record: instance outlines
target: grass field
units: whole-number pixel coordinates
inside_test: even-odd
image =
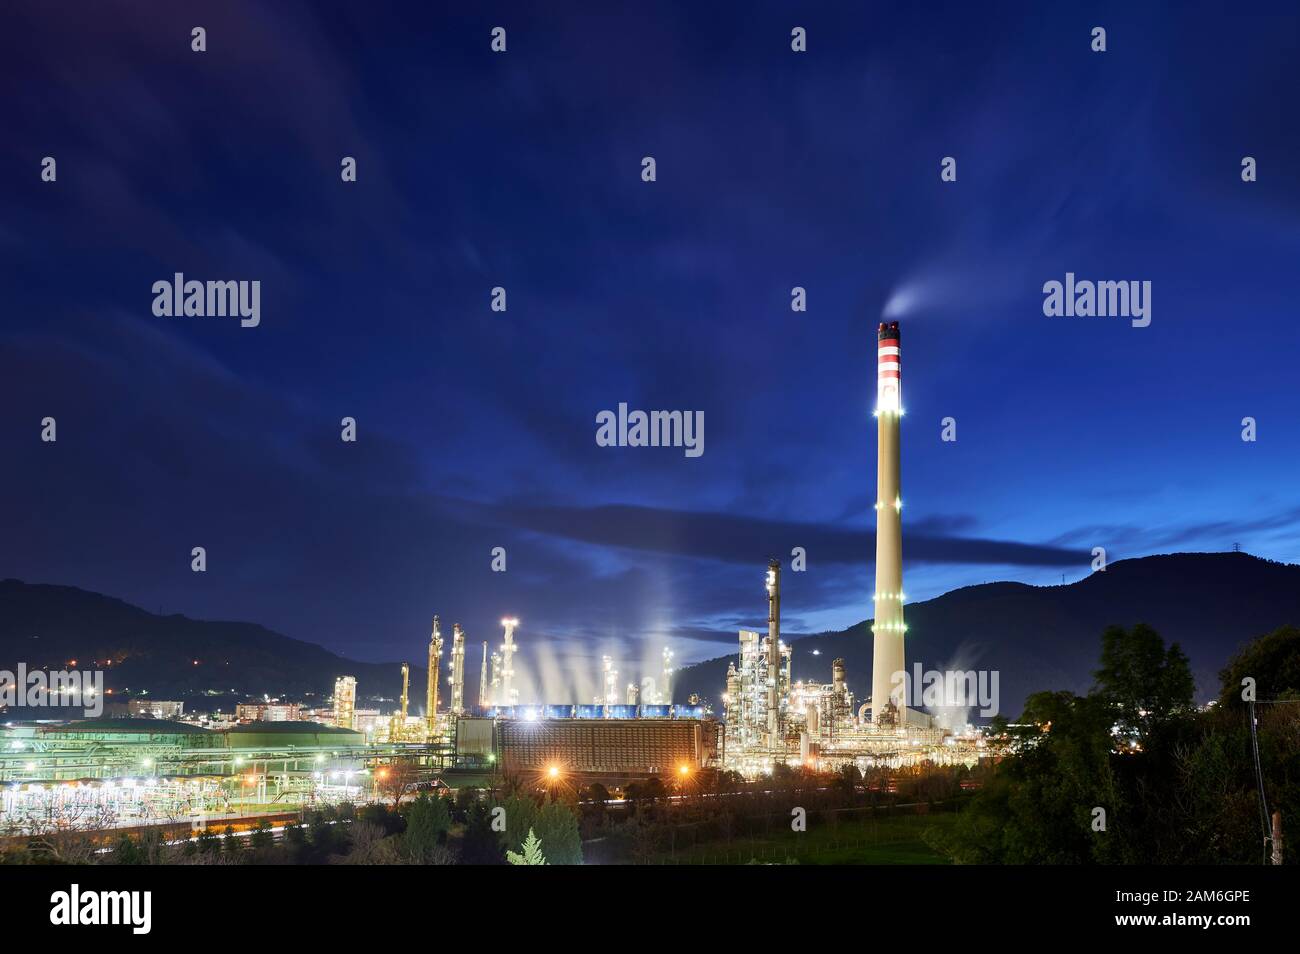
[[[958,817],[953,812],[846,820],[832,826],[816,824],[810,819],[807,832],[795,832],[783,826],[763,835],[702,843],[682,849],[661,852],[652,863],[661,864],[745,864],[753,862],[767,864],[794,863],[806,865],[838,865],[861,864],[889,865],[948,864],[948,860],[926,844],[922,834],[928,829],[948,830]]]

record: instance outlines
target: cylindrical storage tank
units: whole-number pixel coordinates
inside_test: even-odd
[[[637,707],[633,705],[620,704],[622,705],[608,705],[604,706],[604,714],[607,719],[635,719]]]
[[[654,705],[644,705],[640,707],[640,712],[641,718],[652,719],[666,719],[671,717],[671,705],[652,704]]]
[[[576,706],[576,717],[580,719],[596,719],[603,718],[603,706],[594,704],[580,704]]]
[[[568,719],[573,718],[575,710],[575,705],[548,705],[544,707],[545,717],[549,719]]]

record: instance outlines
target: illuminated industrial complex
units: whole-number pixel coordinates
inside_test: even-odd
[[[468,635],[459,623],[453,624],[446,697],[440,692],[444,643],[439,616],[434,616],[427,654],[427,683],[423,715],[410,713],[410,666],[402,663],[400,705],[390,714],[358,708],[356,677],[338,676],[329,708],[312,711],[273,700],[239,705],[235,720],[209,726],[184,721],[180,702],[132,703],[132,714],[154,718],[15,723],[0,727],[0,835],[87,816],[103,827],[164,823],[181,818],[239,816],[325,803],[374,799],[395,783],[412,792],[439,779],[451,788],[503,775],[557,774],[618,784],[636,778],[719,768],[753,778],[784,765],[834,771],[847,764],[896,766],[924,761],[972,764],[985,753],[983,737],[968,727],[956,732],[940,728],[932,716],[908,707],[897,675],[905,672],[900,479],[901,364],[899,327],[897,322],[878,326],[876,551],[871,695],[859,702],[846,682],[844,660],[834,659],[826,682],[794,678],[791,647],[781,639],[781,563],[771,559],[766,572],[767,634],[741,629],[738,655],[727,670],[719,712],[696,699],[672,704],[673,652],[663,649],[660,679],[624,685],[610,655],[602,657],[597,694],[590,703],[521,704],[515,669],[517,618],[502,619],[503,641],[496,651],[481,643],[477,706],[465,703]]]
[[[773,559],[767,569],[768,635],[741,630],[739,656],[727,671],[723,765],[751,777],[781,764],[833,769],[849,763],[864,768],[876,764],[896,765],[920,761],[974,763],[982,754],[984,741],[971,729],[956,733],[940,729],[929,715],[907,708],[899,675],[905,673],[901,519],[900,426],[902,416],[900,331],[898,322],[880,323],[877,338],[877,453],[876,534],[872,695],[855,709],[854,697],[845,681],[843,659],[833,660],[829,683],[793,681],[790,648],[780,637],[781,565]]]

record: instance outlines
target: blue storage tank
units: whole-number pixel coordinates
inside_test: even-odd
[[[570,719],[574,717],[575,706],[571,705],[546,705],[544,709],[544,714],[547,719]]]
[[[674,705],[672,708],[674,718],[687,719],[699,719],[703,718],[705,708],[701,705],[694,706],[686,705]]]
[[[637,706],[624,704],[605,705],[605,717],[609,719],[635,719],[637,712]]]
[[[532,721],[536,721],[543,717],[543,707],[539,705],[521,705],[515,707],[515,717],[517,720]]]
[[[509,719],[514,718],[514,707],[508,706],[494,706],[489,709],[489,715],[494,718]]]
[[[599,719],[604,717],[603,706],[594,704],[580,704],[576,706],[577,718],[584,719]]]
[[[671,717],[671,705],[654,704],[641,706],[641,718],[667,719]]]

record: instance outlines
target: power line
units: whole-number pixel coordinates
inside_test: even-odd
[[[1268,850],[1271,837],[1267,805],[1263,782],[1258,743],[1257,730],[1257,720],[1255,712],[1255,701],[1251,700],[1248,704],[1248,716],[1250,724],[1253,759],[1256,774],[1261,816],[1261,824],[1263,835],[1263,863],[1268,864],[1269,854]]]

